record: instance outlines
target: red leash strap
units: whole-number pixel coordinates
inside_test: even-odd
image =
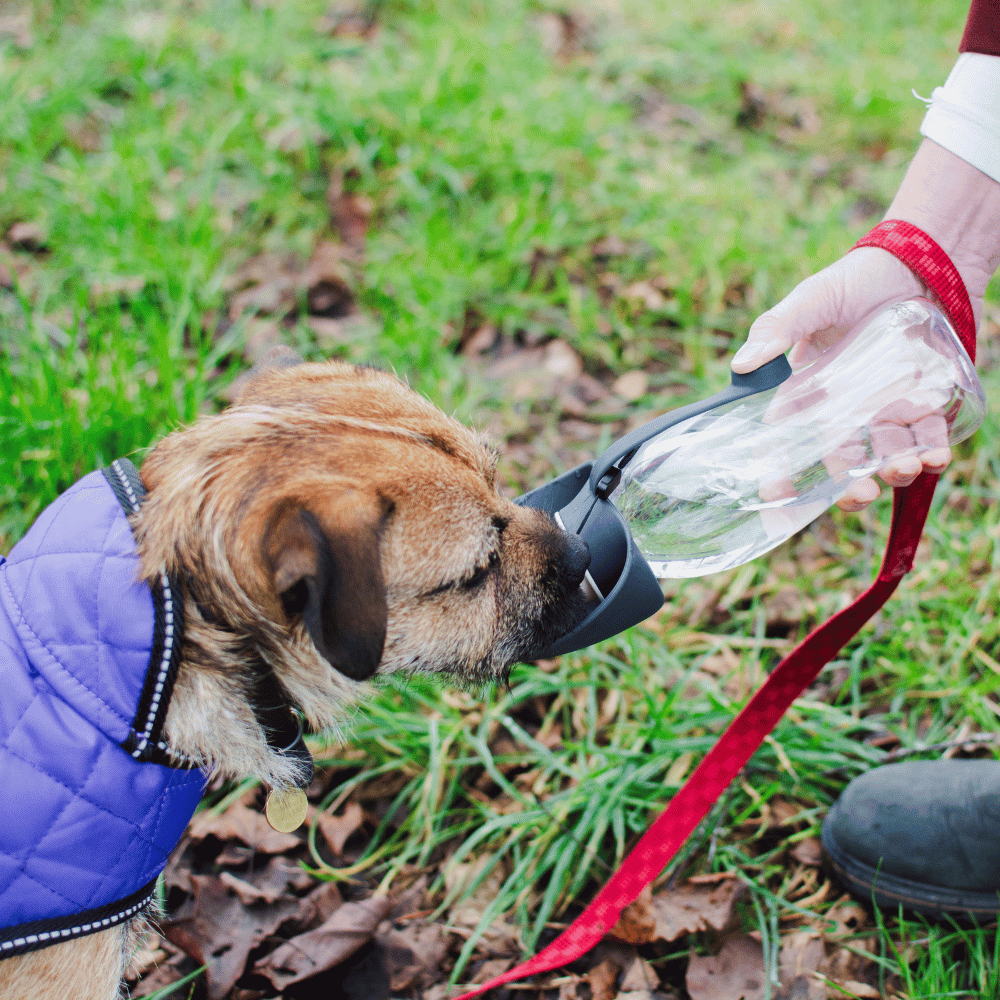
[[[466,1000],[508,982],[569,964],[598,943],[617,921],[621,912],[656,878],[798,696],[836,654],[886,602],[912,565],[938,477],[924,472],[910,486],[894,490],[893,518],[885,555],[876,581],[850,605],[814,630],[776,668],[731,724],[587,908],[560,936],[536,956],[500,976],[462,995],[458,1000]],[[975,332],[971,305],[963,281],[944,251],[923,232],[906,222],[888,221],[879,225],[855,246],[882,246],[910,267],[938,297],[973,361],[975,356]]]
[[[936,296],[943,310],[950,319],[970,358],[974,363],[976,347],[974,318],[970,300],[964,283],[947,254],[931,237],[912,224],[901,220],[885,220],[858,241],[852,249],[867,247],[877,247],[888,251],[909,267]]]

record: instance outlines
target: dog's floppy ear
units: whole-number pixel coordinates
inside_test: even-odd
[[[326,527],[307,507],[290,503],[279,510],[264,538],[264,554],[273,575],[274,587],[289,617],[300,615],[318,652],[335,668],[352,679],[363,680],[373,675],[381,660],[387,628],[387,602],[379,551],[379,539],[384,513],[370,500],[351,492],[337,505],[336,518],[328,518]]]

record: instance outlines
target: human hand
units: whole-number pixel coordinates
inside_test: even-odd
[[[755,321],[744,344],[733,358],[732,367],[737,374],[752,371],[786,351],[794,369],[813,360],[845,336],[862,319],[881,305],[927,293],[919,280],[906,266],[886,251],[876,248],[859,248],[799,284],[787,297]],[[878,446],[884,455],[915,444],[926,449],[918,456],[909,453],[889,463],[879,475],[888,486],[907,486],[923,471],[939,474],[948,464],[951,456],[946,433],[942,441],[936,422],[900,420],[908,414],[902,410],[894,415],[887,414],[878,435]],[[836,505],[847,511],[861,510],[879,496],[879,485],[868,477],[854,482]]]

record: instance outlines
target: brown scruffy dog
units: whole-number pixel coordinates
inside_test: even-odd
[[[434,673],[464,685],[504,679],[512,663],[531,658],[581,620],[585,612],[579,587],[589,560],[585,544],[557,528],[547,514],[516,505],[496,492],[494,455],[474,434],[388,374],[338,363],[305,364],[289,352],[279,352],[253,374],[231,409],[168,436],[155,447],[140,468],[148,496],[132,519],[144,579],[153,581],[168,573],[181,583],[185,621],[180,663],[163,733],[170,752],[233,780],[253,775],[278,788],[302,783],[302,761],[275,749],[262,727],[252,696],[263,676],[272,677],[289,706],[301,713],[311,731],[336,731],[373,674]],[[0,961],[0,1000],[106,1000],[118,996],[123,971],[142,921],[141,914],[113,927]]]

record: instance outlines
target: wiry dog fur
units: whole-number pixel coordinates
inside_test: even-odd
[[[140,472],[150,494],[134,520],[143,575],[150,581],[167,571],[182,582],[186,623],[182,659],[164,731],[172,751],[229,778],[256,776],[272,786],[288,785],[297,778],[295,760],[270,749],[252,703],[260,678],[270,673],[313,730],[337,730],[373,674],[429,672],[472,684],[504,678],[512,663],[535,656],[582,617],[584,608],[578,588],[588,560],[585,545],[557,528],[547,514],[512,504],[495,490],[495,458],[477,436],[392,377],[378,371],[339,364],[303,364],[283,354],[253,376],[233,407],[164,438],[147,457]],[[128,925],[0,962],[0,1000],[114,997],[138,924]]]

